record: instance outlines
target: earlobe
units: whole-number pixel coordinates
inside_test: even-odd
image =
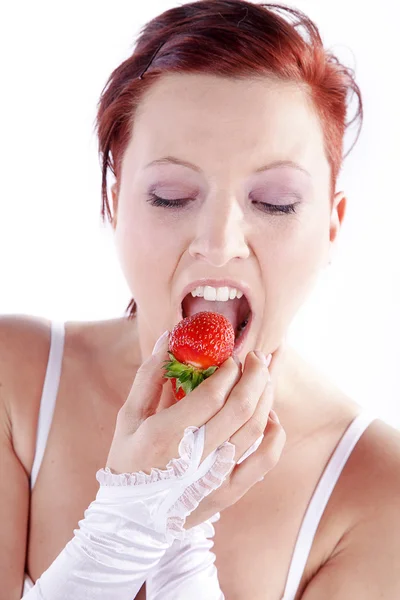
[[[344,219],[345,212],[346,206],[346,198],[343,192],[337,192],[335,195],[331,214],[330,229],[330,241],[333,242],[336,240],[338,234]]]
[[[335,196],[335,205],[337,209],[338,216],[340,224],[340,226],[342,226],[345,215],[347,203],[347,199],[344,192],[338,192]]]
[[[327,266],[331,264],[332,261],[333,247],[337,240],[340,229],[343,223],[344,218],[346,209],[346,204],[347,200],[344,192],[337,192],[334,197],[334,200],[331,214],[330,223],[330,244],[328,262]]]

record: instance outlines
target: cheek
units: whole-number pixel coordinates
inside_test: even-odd
[[[303,223],[299,223],[297,228],[293,228],[289,234],[275,244],[273,251],[266,260],[263,270],[266,275],[265,285],[267,302],[269,309],[281,314],[285,320],[291,319],[314,287],[324,262],[327,244],[329,237],[329,228],[321,223],[305,227]]]
[[[135,211],[120,207],[119,218],[114,235],[114,239],[119,261],[130,291],[139,304],[144,303],[149,304],[148,296],[155,297],[155,292],[159,293],[164,281],[168,282],[174,270],[178,251],[173,245],[177,242],[176,236],[171,236],[171,231],[165,224],[149,217],[148,211],[137,209]]]

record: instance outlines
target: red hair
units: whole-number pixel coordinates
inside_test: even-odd
[[[96,124],[102,168],[102,219],[113,220],[107,194],[107,173],[109,168],[116,179],[116,194],[119,190],[122,159],[130,139],[136,110],[144,94],[165,73],[200,73],[232,78],[273,77],[283,81],[292,81],[302,86],[312,100],[320,120],[324,136],[325,152],[331,169],[330,196],[332,202],[337,179],[343,161],[358,140],[363,118],[363,108],[360,90],[354,79],[354,71],[340,63],[334,54],[325,50],[317,27],[302,11],[280,4],[256,4],[243,0],[199,0],[166,10],[144,26],[138,38],[133,54],[113,71],[102,91],[98,106]],[[358,118],[361,126],[354,142],[347,154],[343,157],[344,133]],[[349,92],[355,93],[358,100],[357,111],[352,120],[346,123]],[[133,298],[126,310],[129,319],[136,314],[136,304]]]

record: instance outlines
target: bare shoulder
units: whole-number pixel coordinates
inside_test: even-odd
[[[0,395],[10,419],[14,450],[27,472],[31,470],[35,450],[36,436],[40,405],[49,357],[51,341],[51,321],[45,318],[21,314],[15,315],[0,315]],[[92,364],[95,378],[117,366],[127,344],[132,336],[132,326],[124,319],[112,319],[100,321],[65,322],[65,336],[63,356],[63,371],[76,373],[84,373],[87,366],[89,370]],[[64,369],[66,365],[71,366],[71,364],[79,366],[79,369]]]
[[[377,416],[363,432],[349,455],[324,512],[316,538],[316,558],[304,579],[305,589],[301,586],[301,598],[305,600],[362,598],[366,600],[378,598],[400,598],[400,534],[400,512],[397,507],[400,494],[400,431]],[[307,422],[313,425],[304,431],[308,431],[313,457],[317,447],[314,439],[329,440],[329,459],[348,428],[363,408],[324,377],[307,370],[305,390],[309,403],[305,402]],[[315,439],[314,431],[318,434]]]
[[[12,433],[12,441],[15,452],[27,472],[30,472],[30,457],[33,457],[34,443],[34,434],[37,424],[41,393],[43,386],[50,344],[50,322],[43,318],[26,315],[0,315],[0,394],[10,420],[10,429]]]
[[[349,458],[341,477],[342,510],[351,512],[351,518],[331,553],[322,563],[309,582],[301,597],[305,600],[317,600],[328,597],[334,600],[349,600],[355,598],[370,600],[377,598],[391,599],[400,597],[400,580],[398,576],[400,569],[400,512],[398,508],[398,500],[400,496],[400,431],[381,420],[377,419],[367,429],[361,437]]]
[[[6,411],[9,417],[14,450],[26,471],[30,472],[33,461],[40,404],[46,374],[51,342],[51,320],[41,317],[22,314],[0,315],[0,395]],[[79,345],[81,324],[72,322],[68,327],[68,353],[73,354]]]
[[[400,492],[400,431],[377,417],[369,426],[359,440],[348,461],[348,483],[353,489],[352,497],[357,500],[358,510],[356,514],[361,515],[361,509],[365,512],[364,516],[379,509],[381,502],[394,502],[397,495],[397,503]]]
[[[32,382],[32,375],[37,378],[37,368],[46,358],[49,350],[50,334],[50,325],[48,320],[42,318],[26,315],[0,315],[0,385],[6,403],[13,402],[19,395],[21,391],[26,391]]]
[[[41,392],[50,351],[51,333],[51,321],[45,318],[21,314],[23,315],[0,315],[0,390],[8,404],[12,403],[13,410],[22,402],[26,407],[26,393],[31,399],[37,386]],[[89,357],[102,348],[107,348],[111,354],[118,341],[122,339],[123,323],[121,319],[87,322],[65,322],[65,341],[64,352],[68,358],[76,356],[82,357],[85,353]]]

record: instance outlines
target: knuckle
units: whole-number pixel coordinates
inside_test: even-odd
[[[150,368],[150,366],[149,361],[145,361],[143,362],[142,362],[138,369],[137,368],[135,379],[139,379],[144,376],[149,372]]]
[[[255,417],[251,418],[248,424],[249,428],[249,433],[252,438],[254,438],[253,437],[257,439],[263,434],[265,429],[265,425],[259,418]]]
[[[242,497],[244,493],[243,489],[243,485],[240,483],[239,478],[233,477],[229,482],[228,486],[225,491],[224,498],[224,507],[230,506],[234,504]]]
[[[209,398],[209,407],[210,411],[218,411],[224,407],[226,400],[226,396],[223,392],[222,390],[218,390],[210,397]]]
[[[116,420],[117,425],[120,425],[126,420],[128,411],[126,406],[125,404],[118,410]]]
[[[237,413],[240,419],[244,419],[248,419],[247,420],[251,418],[254,412],[254,408],[252,400],[249,395],[245,394],[246,395],[241,395],[236,404]]]
[[[138,434],[138,442],[145,453],[151,454],[158,461],[162,462],[166,459],[168,460],[172,458],[172,454],[171,450],[174,446],[173,441],[173,436],[167,435],[165,429],[162,428],[159,421],[155,418],[158,415],[152,415],[142,422],[137,432]]]
[[[157,428],[157,423],[158,419],[155,419],[156,415],[151,415],[142,421],[140,428],[140,430],[148,435],[154,432]]]
[[[219,409],[223,407],[232,389],[241,377],[237,366],[234,360],[230,357],[216,372],[213,376],[206,379],[199,388],[199,390],[203,391],[210,403],[210,407]]]
[[[149,380],[150,379],[154,378],[155,370],[158,364],[159,360],[156,355],[151,355],[148,359],[141,363],[139,367],[136,372],[135,381],[138,381],[140,383],[145,382],[147,385]]]
[[[134,383],[135,389],[139,390],[143,388],[145,389],[149,385],[149,381],[154,374],[154,368],[151,364],[147,362],[142,363],[138,369],[135,378]]]
[[[223,365],[224,369],[226,369],[230,371],[233,375],[236,375],[239,368],[238,364],[236,362],[233,357],[234,356],[230,356],[229,359],[226,360]]]
[[[205,393],[205,402],[210,410],[220,410],[224,405],[226,401],[227,396],[224,389],[216,381],[212,382],[212,376],[203,383],[208,383],[209,381],[208,389],[202,388]],[[200,390],[201,385],[198,389]]]
[[[232,479],[228,476],[223,483],[223,485],[218,489],[218,493],[217,500],[218,506],[215,507],[215,512],[222,510],[231,504],[232,490],[233,490],[232,485]]]
[[[281,454],[280,450],[278,448],[274,447],[275,448],[272,448],[269,454],[269,463],[271,467],[272,468],[276,466],[279,461]]]
[[[143,438],[143,439],[150,440],[156,446],[161,445],[164,438],[165,437],[162,432],[158,424],[158,419],[155,419],[156,415],[151,415],[141,422],[140,426],[138,431]]]
[[[283,428],[284,427],[280,427],[280,429],[278,433],[278,437],[280,445],[281,451],[282,451],[286,443],[286,441],[287,437],[286,432]]]
[[[268,454],[268,461],[272,468],[276,466],[280,459],[286,439],[286,434],[281,435],[283,436],[279,435],[278,434],[276,442],[271,447]]]
[[[221,510],[223,505],[221,502],[221,495],[222,495],[220,490],[216,490],[213,494],[210,495],[203,501],[202,506],[204,502],[204,504],[203,508],[207,507],[207,512],[209,512],[213,514],[220,511]]]
[[[119,410],[117,414],[116,423],[116,429],[123,431],[127,430],[130,431],[135,427],[136,423],[136,418],[135,414],[132,410],[128,405],[123,405]]]
[[[274,388],[273,383],[271,378],[268,378],[265,384],[265,392],[266,394],[270,394],[273,392]]]

